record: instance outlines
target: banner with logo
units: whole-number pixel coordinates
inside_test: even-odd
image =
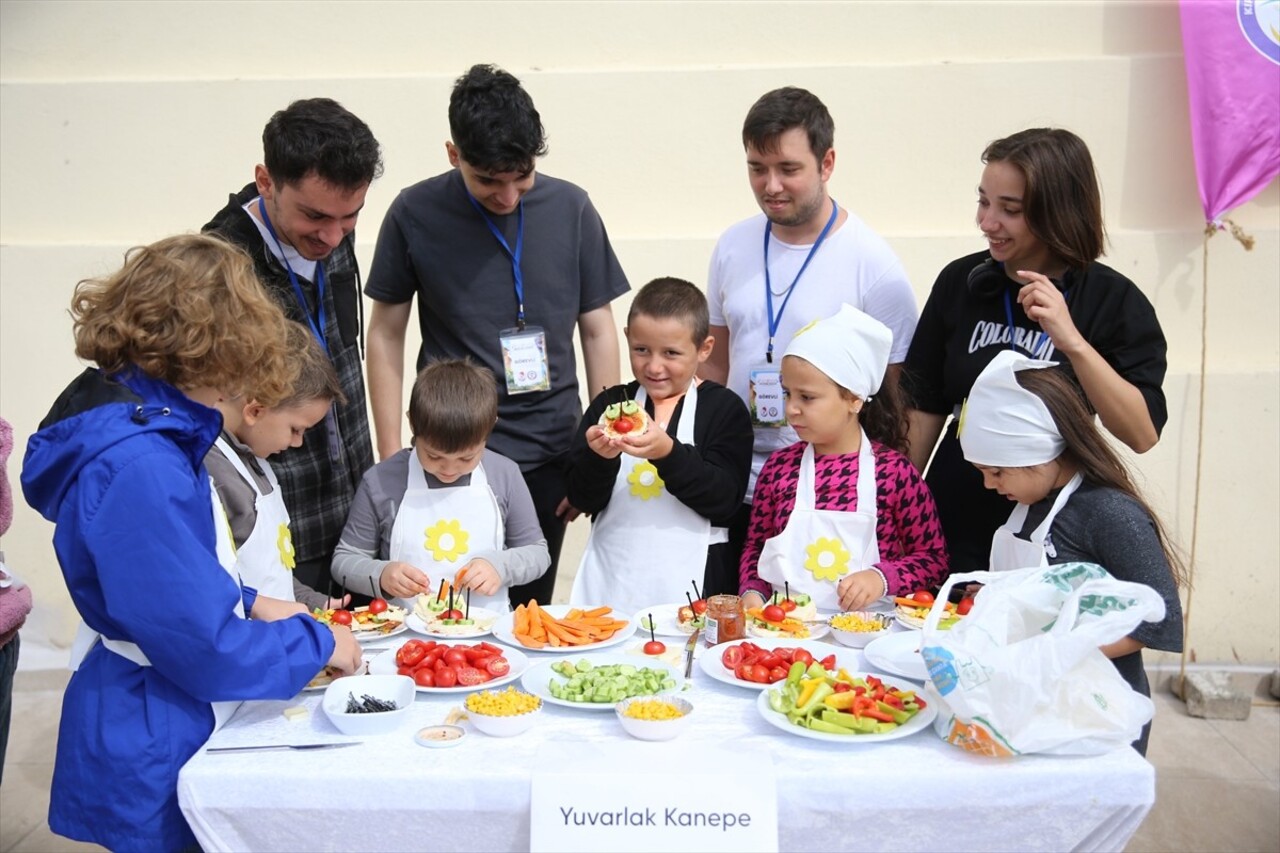
[[[1192,137],[1199,189],[1206,219],[1217,225],[1223,213],[1247,202],[1280,173],[1280,0],[1181,0],[1180,13],[1189,96]]]

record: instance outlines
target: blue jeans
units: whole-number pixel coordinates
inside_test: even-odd
[[[13,682],[19,655],[19,636],[15,634],[12,640],[0,649],[0,781],[3,777],[3,768],[11,719]]]

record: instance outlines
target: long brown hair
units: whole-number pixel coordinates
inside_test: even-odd
[[[1070,379],[1057,369],[1018,370],[1015,375],[1019,384],[1044,402],[1066,444],[1062,455],[1068,464],[1074,465],[1088,482],[1120,491],[1138,503],[1151,519],[1159,542],[1177,586],[1187,586],[1189,582],[1185,562],[1157,515],[1138,490],[1127,466],[1103,436],[1086,406],[1082,393]]]
[[[859,416],[859,422],[868,437],[905,455],[909,452],[907,411],[902,402],[902,396],[898,390],[898,383],[886,374],[877,393],[865,401]],[[847,398],[851,398],[855,395],[840,386],[841,395]]]

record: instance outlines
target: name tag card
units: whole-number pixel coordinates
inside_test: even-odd
[[[675,743],[546,743],[538,752],[531,794],[531,852],[583,853],[670,850],[778,852],[777,796],[770,755],[756,753],[749,756],[697,742]]]

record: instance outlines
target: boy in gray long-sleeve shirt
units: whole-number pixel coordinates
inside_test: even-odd
[[[547,569],[551,559],[527,488],[516,463],[484,447],[496,420],[497,382],[489,371],[465,360],[441,360],[424,367],[415,382],[408,411],[414,446],[399,452],[367,471],[359,487],[332,564],[333,578],[352,591],[407,600],[446,580],[479,595],[483,606],[506,611],[506,588],[538,579]]]

